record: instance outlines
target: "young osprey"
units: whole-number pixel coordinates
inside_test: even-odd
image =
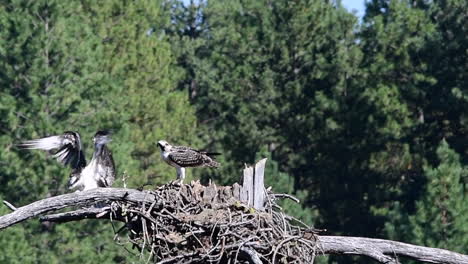
[[[217,168],[221,164],[214,160],[214,155],[220,155],[220,153],[211,153],[194,149],[190,147],[182,146],[172,146],[167,142],[161,139],[157,144],[161,150],[161,156],[164,161],[170,165],[176,168],[177,174],[177,181],[183,182],[185,175],[185,167],[212,167]]]
[[[49,151],[52,155],[59,162],[65,166],[69,165],[72,169],[69,181],[69,189],[86,190],[101,187],[111,187],[115,178],[115,166],[111,151],[107,148],[106,144],[111,141],[108,131],[98,131],[93,138],[94,148],[94,152],[90,163],[87,165],[83,152],[80,136],[77,132],[71,131],[67,131],[62,134],[33,140],[26,140],[18,146],[27,149],[39,149]]]

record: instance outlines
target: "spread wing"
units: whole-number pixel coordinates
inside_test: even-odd
[[[113,183],[115,180],[115,164],[113,159],[112,152],[105,146],[103,146],[97,162],[99,173],[98,185],[101,187],[111,187]]]
[[[86,160],[85,160],[81,145],[81,140],[79,134],[76,132],[67,131],[62,135],[58,135],[47,137],[31,140],[24,141],[20,144],[18,146],[25,149],[37,149],[49,151],[56,160],[62,164],[66,166],[68,165],[74,169],[80,169],[86,166]]]

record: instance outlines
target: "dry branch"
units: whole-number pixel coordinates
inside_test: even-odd
[[[423,262],[453,264],[468,264],[468,256],[442,249],[419,246],[390,240],[376,239],[357,237],[331,236],[319,236],[318,239],[321,250],[328,254],[339,254],[362,255],[373,258],[382,263],[398,263],[395,259],[395,257],[399,256],[411,258]],[[390,256],[394,260],[389,260]]]
[[[0,230],[7,227],[36,216],[69,207],[80,206],[77,210],[42,216],[40,221],[66,222],[87,219],[103,219],[124,222],[131,242],[141,250],[149,252],[155,260],[164,263],[176,263],[190,260],[193,263],[224,262],[229,259],[243,260],[250,263],[267,263],[296,262],[311,263],[316,254],[336,254],[368,256],[382,263],[398,263],[398,257],[406,257],[429,263],[468,264],[468,256],[440,249],[417,246],[388,240],[352,237],[318,235],[306,226],[299,227],[291,224],[291,218],[273,210],[275,194],[268,193],[266,211],[254,210],[238,202],[239,189],[232,187],[220,187],[213,185],[206,187],[196,183],[188,185],[164,185],[153,191],[141,191],[129,189],[103,188],[76,193],[66,194],[41,200],[25,206],[16,208],[12,213],[0,217]],[[98,201],[100,206],[94,206]]]
[[[100,201],[104,202],[115,201],[126,201],[136,203],[136,204],[153,203],[155,198],[149,193],[130,189],[116,188],[99,188],[82,192],[71,193],[48,198],[37,201],[25,206],[17,208],[11,213],[0,217],[0,230],[12,225],[48,212],[61,209],[72,206],[92,204]]]

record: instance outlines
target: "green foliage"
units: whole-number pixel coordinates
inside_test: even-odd
[[[300,190],[296,192],[294,189],[294,178],[285,173],[280,170],[279,163],[273,159],[271,154],[264,147],[256,156],[256,161],[267,157],[267,161],[265,169],[265,187],[270,189],[270,186],[275,193],[291,194],[300,200],[300,203],[287,199],[279,201],[279,205],[281,206],[286,214],[294,216],[298,219],[307,224],[312,225],[318,221],[318,211],[314,208],[306,207],[302,202],[307,198],[308,194],[306,190]]]
[[[194,136],[196,129],[196,119],[187,99],[186,93],[174,89],[176,82],[180,76],[179,72],[174,66],[174,59],[170,51],[170,45],[165,39],[163,26],[167,24],[168,16],[161,15],[161,3],[157,1],[141,1],[127,5],[121,1],[107,1],[103,9],[103,2],[90,1],[88,7],[94,15],[90,19],[95,31],[103,42],[103,55],[106,59],[98,62],[101,69],[109,75],[121,90],[112,97],[112,109],[118,114],[119,126],[124,128],[122,141],[131,142],[133,146],[125,151],[119,151],[123,159],[131,151],[133,163],[137,163],[136,167],[129,167],[127,162],[126,171],[130,177],[129,182],[135,186],[166,182],[174,178],[174,170],[170,169],[159,159],[159,150],[156,146],[156,142],[162,139],[179,144],[198,144]]]
[[[302,194],[305,207],[318,209],[319,215],[313,217],[315,224],[338,233],[375,236],[382,236],[385,223],[390,217],[387,204],[403,200],[405,210],[414,210],[414,203],[421,195],[421,186],[427,181],[423,171],[424,160],[434,163],[437,143],[443,136],[458,143],[456,149],[464,145],[465,139],[461,136],[465,128],[463,105],[463,90],[458,88],[447,90],[442,76],[450,73],[459,88],[463,82],[461,70],[455,76],[448,64],[453,56],[443,51],[435,58],[432,50],[457,49],[463,47],[463,38],[454,38],[461,44],[447,45],[449,33],[453,30],[463,33],[462,21],[460,1],[441,3],[398,1],[371,1],[363,24],[358,28],[355,19],[342,9],[323,2],[295,1],[210,1],[186,7],[174,5],[173,19],[180,22],[172,32],[178,45],[175,52],[181,59],[177,62],[186,72],[178,87],[188,90],[197,109],[197,115],[217,147],[225,152],[221,173],[212,176],[220,182],[235,181],[243,162],[252,163],[258,153],[269,153],[279,168],[278,172],[288,176],[279,176],[273,171],[267,172],[279,182],[283,179],[292,179],[295,193]],[[431,65],[436,65],[435,61],[444,62],[444,67],[435,72]],[[465,54],[462,50],[458,50],[462,61]],[[192,21],[188,31],[186,21]],[[447,26],[449,20],[457,26]],[[453,65],[465,65],[460,61]],[[455,103],[455,109],[449,102]]]
[[[3,230],[0,239],[1,250],[0,259],[1,263],[97,263],[127,263],[133,259],[137,258],[122,251],[122,247],[114,243],[109,237],[113,237],[112,229],[107,225],[97,224],[93,222],[84,222],[75,224],[71,229],[69,225],[40,224],[32,222],[28,222]],[[3,215],[10,212],[6,207],[0,207],[0,214]]]
[[[468,239],[466,235],[468,228],[466,224],[468,220],[468,207],[463,199],[465,195],[465,186],[461,181],[468,173],[467,168],[460,163],[460,156],[453,150],[449,146],[445,140],[442,141],[437,149],[437,155],[440,162],[437,167],[425,166],[424,169],[425,176],[428,178],[428,182],[420,200],[416,202],[416,207],[414,213],[410,215],[406,214],[400,205],[396,203],[392,213],[392,221],[386,224],[386,229],[390,236],[395,239],[403,239],[408,242],[432,247],[443,248],[466,254],[468,251]]]
[[[0,3],[0,196],[19,206],[42,198],[67,192],[66,183],[69,172],[39,151],[21,151],[14,145],[22,140],[73,130],[81,132],[88,158],[92,151],[91,137],[99,129],[111,129],[114,133],[110,147],[113,151],[118,173],[116,184],[133,188],[166,182],[174,178],[175,170],[161,161],[155,142],[161,139],[224,153],[219,158],[222,169],[189,169],[189,179],[213,180],[220,184],[230,184],[239,179],[245,164],[267,157],[266,182],[277,192],[293,194],[300,198],[301,205],[288,200],[281,203],[284,210],[305,222],[338,234],[391,238],[466,252],[466,209],[463,205],[466,184],[468,104],[466,69],[467,53],[467,4],[461,0],[435,1],[381,0],[368,1],[366,14],[361,24],[337,2],[299,0],[295,1],[237,0],[191,1],[189,5],[177,0],[141,1],[104,0],[100,1],[15,0]],[[138,259],[114,244],[109,226],[103,223],[88,222],[77,225],[47,225],[32,222],[3,231],[0,237],[0,263],[82,263],[84,255],[89,262],[127,263]],[[319,262],[346,263],[350,261],[332,257]],[[0,206],[0,214],[8,211]]]
[[[294,191],[304,195],[304,204],[310,208],[318,208],[322,217],[315,219],[318,225],[349,234],[360,234],[373,233],[383,225],[382,221],[373,221],[371,206],[387,199],[392,194],[379,195],[390,186],[396,189],[396,180],[389,177],[398,174],[413,162],[407,146],[395,142],[406,135],[412,124],[410,112],[403,101],[396,84],[386,84],[383,79],[377,83],[371,73],[377,66],[365,60],[361,51],[368,45],[366,41],[356,42],[356,19],[341,8],[336,8],[328,3],[301,1],[292,2],[284,1],[214,1],[206,3],[199,34],[187,41],[187,35],[178,34],[187,46],[195,43],[196,49],[190,53],[196,56],[190,60],[189,68],[192,72],[188,78],[195,84],[192,88],[193,100],[199,120],[204,123],[217,147],[224,151],[223,169],[214,178],[224,183],[236,180],[243,162],[253,163],[255,154],[266,146],[275,161],[281,165],[281,171],[294,176]],[[398,163],[402,167],[394,168],[394,172],[377,171],[376,163],[385,167],[390,161]],[[394,161],[403,153],[406,160]],[[382,55],[370,53],[371,60]],[[376,60],[382,65],[389,62]]]
[[[158,139],[176,140],[181,143],[192,143],[197,142],[193,132],[196,128],[195,115],[184,93],[173,89],[178,76],[168,42],[158,34],[147,34],[147,29],[161,27],[167,23],[168,17],[161,14],[160,1],[129,3],[121,1],[33,1],[16,1],[0,5],[0,56],[3,62],[0,66],[0,114],[4,117],[0,122],[0,157],[2,169],[0,173],[0,195],[18,206],[50,196],[68,192],[66,185],[70,171],[60,166],[43,152],[18,150],[15,146],[19,141],[59,133],[68,130],[77,130],[81,134],[88,160],[92,152],[91,138],[98,129],[111,129],[114,133],[111,145],[118,172],[116,186],[123,186],[122,178],[125,173],[127,186],[135,188],[147,183],[153,185],[175,178],[175,171],[161,161],[155,144]],[[0,253],[3,263],[128,263],[134,258],[114,242],[110,224],[90,222],[73,225],[58,225],[48,226],[34,223],[8,230],[0,241]]]
[[[33,263],[35,260],[35,256],[37,251],[38,250],[31,245],[27,243],[27,238],[29,234],[30,236],[30,231],[24,228],[24,226],[16,226],[2,231],[2,236],[0,236],[0,245],[2,245],[2,254],[0,254],[0,262],[3,263],[21,264],[22,263]],[[10,212],[6,207],[0,207],[0,216]],[[20,252],[20,255],[15,253]],[[3,197],[1,197],[3,201]]]
[[[459,155],[451,149],[444,139],[437,150],[437,155],[440,160],[440,164],[437,168],[425,167],[425,173],[429,180],[426,192],[422,199],[416,203],[416,215],[410,218],[410,226],[413,227],[414,243],[441,248],[449,248],[458,252],[464,253],[468,253],[468,238],[466,235],[468,231],[468,207],[463,199],[459,199],[464,197],[464,186],[461,182],[461,177],[467,175],[468,170],[460,164]]]

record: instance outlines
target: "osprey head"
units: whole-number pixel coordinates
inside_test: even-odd
[[[159,140],[157,144],[158,146],[161,150],[162,151],[169,151],[172,147],[168,142],[164,140]]]
[[[96,144],[101,145],[106,144],[111,141],[110,134],[112,134],[108,131],[98,131],[95,135],[93,139],[94,144]]]

